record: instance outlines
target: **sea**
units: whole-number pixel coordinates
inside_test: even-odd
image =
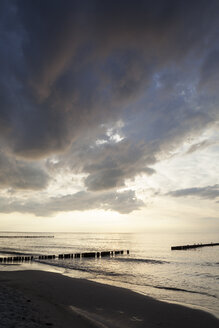
[[[203,235],[183,233],[119,233],[48,233],[0,232],[0,257],[24,255],[32,255],[36,258],[40,255],[53,255],[73,253],[125,250],[124,254],[109,257],[95,258],[83,258],[42,260],[36,259],[29,263],[0,263],[0,271],[21,270],[42,270],[60,273],[70,277],[80,278],[129,289],[134,291],[166,302],[177,303],[209,312],[219,319],[219,246],[198,248],[187,250],[171,250],[171,246],[191,244],[219,242],[218,234],[207,234]],[[44,238],[20,238],[28,236]]]

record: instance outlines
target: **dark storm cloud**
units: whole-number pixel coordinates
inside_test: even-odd
[[[134,191],[129,190],[121,193],[111,192],[107,192],[99,194],[97,193],[83,192],[79,192],[75,194],[58,197],[53,198],[39,202],[35,201],[27,201],[16,199],[10,201],[6,198],[0,197],[0,212],[3,213],[19,212],[24,213],[30,213],[34,214],[38,216],[47,216],[55,214],[60,212],[67,211],[82,211],[96,209],[110,210],[118,212],[122,214],[127,214],[133,211],[138,210],[145,204],[142,201],[136,198]]]
[[[47,184],[46,172],[37,171],[34,161],[54,155],[59,155],[59,163],[56,167],[70,167],[73,172],[88,173],[84,186],[90,191],[95,191],[116,188],[124,185],[126,179],[132,179],[137,175],[142,173],[151,174],[155,172],[151,166],[157,162],[162,154],[173,150],[189,136],[195,136],[201,133],[218,119],[217,109],[219,101],[217,92],[213,92],[214,102],[209,102],[209,90],[215,90],[218,79],[218,24],[219,4],[218,0],[202,1],[133,1],[127,0],[109,1],[91,0],[79,1],[43,0],[35,1],[24,0],[6,1],[2,0],[0,5],[1,21],[0,63],[1,67],[0,88],[0,142],[10,150],[11,156],[15,155],[35,170],[29,177],[39,175],[39,187]],[[125,126],[119,130],[124,134],[125,139],[117,143],[109,140],[99,147],[94,147],[96,139],[106,138],[108,126],[113,126],[118,120],[122,120]],[[15,186],[7,175],[5,184]],[[25,162],[28,158],[34,162]]]
[[[57,173],[64,166],[69,172],[80,173],[85,173],[89,175],[84,180],[85,187],[89,190],[94,191],[106,190],[118,188],[125,185],[125,179],[133,179],[137,175],[142,174],[153,175],[156,171],[152,168],[150,166],[157,162],[153,154],[155,146],[146,145],[144,142],[132,142],[126,138],[118,142],[112,141],[110,142],[106,135],[107,142],[102,144],[93,144],[91,148],[89,143],[75,142],[71,149],[71,151],[65,155],[57,156],[55,162],[49,159],[47,162],[48,171],[53,175]]]
[[[89,173],[89,175],[85,180],[85,184],[89,190],[100,190],[109,189],[122,186],[124,184],[124,180],[130,178],[134,178],[136,174],[145,173],[151,175],[156,171],[146,166],[154,163],[155,161],[153,155],[142,155],[147,153],[143,144],[132,144],[125,140],[123,141],[113,144],[104,145],[90,151],[86,152],[86,159],[82,162],[85,163],[83,167],[83,171]]]
[[[8,156],[9,157],[5,156],[3,152],[0,152],[0,189],[8,188],[21,189],[37,190],[44,189],[48,185],[50,178],[46,171],[42,168],[39,164],[16,160],[12,157]]]
[[[200,83],[201,87],[206,88],[208,88],[208,92],[214,93],[218,92],[219,76],[219,69],[218,71],[219,63],[219,48],[218,43],[215,47],[217,48],[215,49],[214,49],[208,54],[207,58],[206,58],[201,70],[201,76]]]
[[[3,21],[4,44],[10,40],[8,52],[3,47],[3,55],[7,63],[5,71],[5,84],[14,79],[14,83],[5,92],[7,99],[13,98],[11,107],[6,107],[13,118],[11,125],[11,143],[14,151],[23,156],[34,157],[41,156],[64,149],[89,125],[91,127],[120,115],[123,104],[139,95],[139,92],[148,87],[154,73],[167,65],[183,65],[183,60],[187,54],[196,52],[203,48],[209,34],[212,35],[216,28],[214,18],[215,12],[218,8],[218,2],[193,1],[188,3],[181,1],[139,1],[137,5],[132,1],[85,1],[81,3],[77,1],[39,1],[23,1],[2,2],[3,10],[7,11],[7,21]],[[208,41],[208,48],[214,40],[216,36]],[[15,69],[10,70],[12,64]]]
[[[209,186],[198,188],[191,188],[178,190],[172,191],[166,194],[175,197],[184,197],[191,196],[206,199],[214,199],[218,197],[219,197],[219,185],[217,184],[218,185]]]

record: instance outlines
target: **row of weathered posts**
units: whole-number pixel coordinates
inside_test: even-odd
[[[117,250],[113,251],[109,251],[95,252],[73,253],[69,254],[49,255],[40,255],[35,257],[33,256],[25,256],[5,257],[0,257],[0,263],[19,262],[29,262],[35,260],[52,260],[57,258],[58,259],[63,259],[84,258],[94,258],[111,257],[118,255],[129,254],[129,250],[126,251],[122,250]]]
[[[33,260],[34,259],[33,256],[17,256],[15,257],[1,257],[0,259],[0,263],[11,262],[28,262]]]
[[[185,245],[179,246],[173,246],[172,245],[171,250],[183,250],[194,249],[204,247],[215,246],[219,246],[219,243],[212,243],[204,244],[200,243],[202,244]]]

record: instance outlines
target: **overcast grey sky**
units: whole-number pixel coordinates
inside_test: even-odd
[[[100,229],[125,230],[152,227],[161,229],[167,227],[194,229],[208,226],[219,229],[218,204],[219,199],[218,158],[219,140],[218,136],[219,94],[219,1],[215,0],[170,1],[88,0],[79,1],[43,0],[34,1],[24,0],[0,0],[0,72],[0,229],[38,230],[69,229],[87,230],[98,225]]]

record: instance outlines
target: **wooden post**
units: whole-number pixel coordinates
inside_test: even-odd
[[[110,256],[110,251],[104,251],[102,252],[101,253],[101,257]]]
[[[82,257],[84,257],[88,258],[93,257],[91,258],[95,257],[95,252],[85,252],[87,253],[82,253]]]

